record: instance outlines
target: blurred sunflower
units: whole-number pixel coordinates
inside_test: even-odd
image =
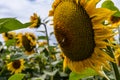
[[[9,71],[13,71],[10,73],[16,73],[14,74],[19,73],[24,69],[24,65],[25,61],[22,59],[18,60],[16,60],[7,64],[7,68]]]
[[[22,47],[23,46],[25,48],[26,52],[24,52],[28,55],[33,54],[34,53],[34,49],[36,45],[36,38],[34,34],[32,33],[24,33],[26,34],[19,33],[16,37],[16,44],[18,47]]]
[[[35,13],[34,12],[33,16],[30,17],[30,21],[31,23],[30,28],[38,28],[40,26],[41,22],[41,21],[37,14]]]
[[[63,64],[63,68],[67,67],[68,66],[72,71],[76,72],[80,72],[84,70],[89,67],[97,71],[99,74],[104,75],[102,69],[103,67],[109,70],[110,70],[109,61],[114,61],[111,57],[102,50],[102,48],[106,48],[106,46],[111,46],[113,45],[104,41],[109,39],[114,36],[115,32],[114,34],[113,29],[115,28],[110,25],[103,25],[103,22],[112,16],[115,12],[105,8],[96,8],[96,4],[101,0],[55,0],[52,6],[52,10],[49,12],[49,16],[53,16],[54,33],[55,33],[56,38],[63,53],[64,60]]]
[[[4,41],[7,41],[14,38],[16,33],[14,32],[4,32],[6,33],[2,33],[2,34]]]
[[[47,41],[43,41],[38,43],[39,46],[43,46],[47,44]]]
[[[16,42],[16,46],[21,47],[22,47],[22,35],[24,34],[21,33],[16,34],[16,38],[15,36]]]

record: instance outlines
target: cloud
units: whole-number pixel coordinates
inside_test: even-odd
[[[0,18],[11,17],[15,17],[22,22],[28,22],[31,15],[33,15],[34,11],[35,12],[43,19],[47,17],[48,15],[49,10],[51,9],[51,5],[53,2],[53,0],[0,0]],[[120,8],[120,1],[118,0],[113,0],[116,6]],[[52,28],[48,28],[48,30],[53,31],[53,30]],[[105,0],[101,0],[101,3],[100,2],[99,7],[102,2],[103,1]]]
[[[48,11],[50,10],[51,6],[51,4],[52,0],[11,0],[13,1],[9,0],[1,0],[0,3],[1,10],[0,11],[0,18],[5,17],[16,17],[22,21],[25,22],[23,21],[28,21],[30,16],[35,12],[43,18],[46,18],[44,17],[48,16]]]

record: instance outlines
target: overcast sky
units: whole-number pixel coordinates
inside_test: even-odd
[[[23,22],[26,21],[28,21],[30,16],[35,12],[38,13],[39,16],[40,14],[41,18],[44,18],[48,16],[48,12],[51,8],[51,3],[52,5],[53,0],[0,0],[0,18],[7,17],[15,17]],[[113,0],[116,6],[120,8],[120,1],[118,0]],[[103,1],[105,0],[100,0]]]
[[[30,18],[31,14],[32,16],[34,12],[38,14],[41,18],[42,19],[46,18],[48,15],[49,10],[51,9],[51,5],[53,2],[53,0],[0,0],[0,18],[12,17],[12,18],[14,17],[21,21],[22,22],[28,22]],[[118,0],[113,0],[116,6],[119,7],[120,10],[120,1]],[[104,1],[106,0],[101,0],[101,1],[98,5],[99,7],[102,2],[103,1]],[[50,31],[51,30],[53,29],[48,27]]]
[[[29,22],[31,14],[32,16],[34,12],[38,14],[41,18],[42,19],[46,18],[48,15],[49,10],[51,9],[51,5],[53,1],[54,0],[0,0],[0,18],[6,18],[10,17],[14,18],[13,17],[18,19],[19,20],[24,23],[27,22]],[[16,32],[24,32],[22,33],[26,32],[26,29],[23,29]],[[34,32],[36,32],[32,29],[27,29],[27,31]],[[49,32],[52,31],[52,28],[50,27],[48,27]],[[0,35],[0,41],[3,41],[2,37],[1,39],[2,36]],[[42,28],[44,28],[43,26]]]
[[[24,22],[24,21],[28,21],[30,16],[35,12],[43,18],[45,18],[48,14],[48,12],[51,8],[52,0],[0,0],[0,18],[5,17],[15,17],[20,20]]]

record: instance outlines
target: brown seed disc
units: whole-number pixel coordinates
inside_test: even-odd
[[[16,69],[20,68],[21,64],[21,63],[19,60],[15,60],[12,64],[15,69]]]
[[[94,32],[92,28],[92,24],[91,20],[89,16],[85,10],[81,5],[76,5],[78,4],[68,1],[64,1],[66,2],[61,2],[56,8],[54,14],[54,19],[53,17],[54,23],[54,32],[57,40],[61,48],[61,49],[66,56],[71,60],[74,61],[78,61],[83,60],[91,56],[91,55],[94,51],[95,44],[94,37]]]
[[[28,40],[26,36],[22,36],[22,43],[26,51],[31,52],[32,51],[34,47],[30,45],[30,40]]]

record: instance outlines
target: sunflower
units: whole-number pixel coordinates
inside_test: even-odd
[[[38,28],[40,26],[41,22],[41,21],[37,14],[35,13],[34,12],[33,16],[30,17],[30,21],[31,23],[30,28]]]
[[[39,46],[43,46],[47,44],[47,41],[43,41],[38,43]]]
[[[2,34],[4,41],[7,41],[14,38],[16,33],[14,32],[4,32],[6,33],[2,33]]]
[[[24,33],[26,34],[19,33],[16,37],[16,44],[18,47],[22,47],[23,46],[25,48],[26,52],[24,52],[28,55],[32,54],[33,52],[34,54],[34,49],[36,45],[36,39],[35,35],[32,34],[34,33]]]
[[[9,71],[13,71],[10,73],[16,73],[14,74],[19,73],[24,69],[24,65],[25,61],[22,59],[18,60],[16,60],[7,64],[7,68]]]
[[[15,36],[16,42],[16,46],[18,47],[22,47],[22,35],[24,34],[21,33],[16,34],[16,38]]]
[[[52,10],[50,10],[49,15],[49,16],[53,16],[54,33],[62,52],[64,57],[63,68],[68,67],[73,71],[78,73],[88,68],[92,68],[93,69],[97,72],[102,75],[105,75],[101,72],[103,72],[103,67],[108,70],[110,70],[109,60],[110,61],[114,61],[110,56],[103,51],[103,48],[106,48],[106,46],[111,46],[113,45],[104,41],[107,40],[108,40],[116,34],[113,31],[114,27],[111,25],[104,25],[104,21],[111,17],[115,12],[105,8],[96,8],[96,4],[101,0],[55,0],[52,6]]]

